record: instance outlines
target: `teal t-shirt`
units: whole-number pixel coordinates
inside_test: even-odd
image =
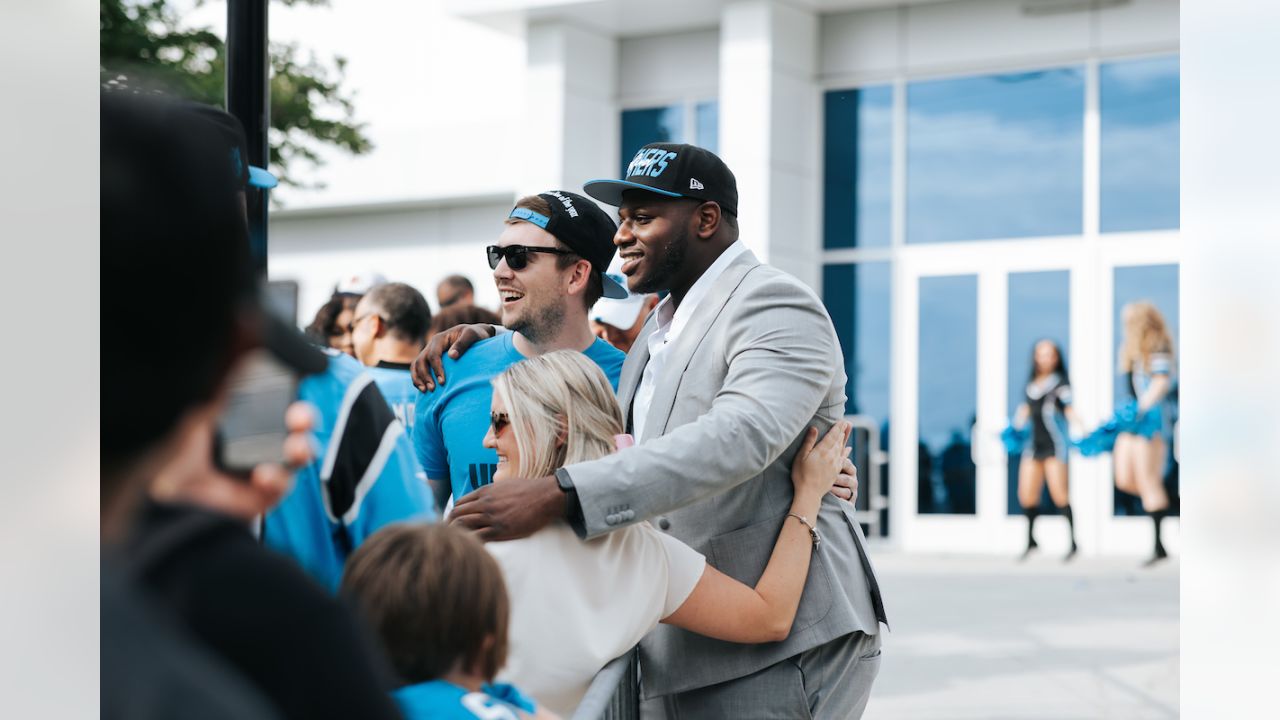
[[[496,451],[481,446],[490,422],[493,378],[525,357],[513,346],[514,333],[504,333],[473,345],[460,359],[443,358],[446,385],[420,397],[416,403],[413,439],[418,458],[429,479],[449,482],[455,500],[490,482],[497,465]],[[603,370],[616,391],[625,354],[598,338],[584,353]]]
[[[395,690],[392,695],[404,716],[408,720],[520,720],[519,710],[532,714],[537,711],[534,703],[512,686],[503,684],[485,686],[481,692],[471,692],[441,679],[407,686]]]

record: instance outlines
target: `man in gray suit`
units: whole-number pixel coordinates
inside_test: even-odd
[[[736,180],[718,156],[695,146],[659,143],[640,149],[623,180],[590,181],[583,190],[594,198],[620,207],[616,243],[631,292],[671,292],[650,316],[623,366],[618,395],[639,445],[595,461],[566,466],[550,477],[489,485],[457,502],[452,521],[493,540],[526,536],[557,518],[566,518],[582,538],[590,538],[646,518],[702,553],[713,566],[748,585],[759,580],[783,522],[813,525],[816,548],[798,614],[786,641],[752,646],[718,641],[662,625],[641,643],[642,676],[647,706],[673,718],[860,717],[878,670],[884,609],[861,531],[848,503],[826,498],[817,519],[787,515],[791,500],[790,465],[809,424],[824,430],[842,416],[845,403],[843,361],[832,323],[818,297],[798,280],[761,262],[738,240]]]

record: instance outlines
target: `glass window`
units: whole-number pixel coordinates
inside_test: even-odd
[[[718,102],[714,101],[698,103],[695,108],[695,126],[694,141],[697,145],[718,154]]]
[[[971,435],[976,416],[977,372],[977,277],[973,275],[921,278],[919,287],[918,412],[918,513],[974,514],[976,510],[976,468],[971,456]]]
[[[1166,452],[1164,480],[1170,499],[1170,515],[1179,515],[1178,478],[1178,463],[1174,457],[1171,434],[1178,418],[1178,380],[1177,367],[1179,328],[1179,298],[1178,281],[1179,269],[1176,264],[1116,268],[1114,277],[1113,346],[1112,361],[1116,363],[1123,340],[1124,328],[1122,316],[1124,306],[1132,302],[1143,300],[1153,303],[1162,316],[1173,341],[1175,361],[1173,387],[1163,408],[1166,418],[1165,446]],[[1143,515],[1141,504],[1137,497],[1115,490],[1114,515]],[[1118,367],[1114,389],[1114,400],[1117,406],[1132,396],[1131,386],[1127,375],[1119,374]]]
[[[1103,232],[1170,229],[1179,227],[1179,115],[1180,85],[1179,58],[1174,56],[1101,64],[1099,72],[1100,89],[1101,161],[1100,227]]]
[[[844,354],[846,378],[846,414],[866,416],[879,432],[878,447],[857,446],[857,437],[867,437],[860,433],[854,438],[855,450],[853,456],[865,484],[870,476],[869,467],[872,449],[887,453],[889,432],[891,267],[888,261],[824,266],[823,298],[836,330]],[[888,497],[888,468],[886,463],[879,466],[880,495]],[[857,506],[860,511],[870,508],[870,496],[864,492],[859,495]],[[888,532],[888,510],[882,509],[880,515],[880,531],[882,535]]]
[[[863,247],[884,247],[890,244],[892,173],[892,118],[893,88],[888,85],[851,90],[827,92],[825,98],[824,206],[824,243],[827,248]]]
[[[1034,346],[1042,339],[1049,339],[1058,345],[1065,364],[1069,356],[1070,273],[1066,271],[1011,273],[1008,278],[1008,408],[1010,419],[1025,400],[1026,390],[1032,371],[1032,355]],[[1017,492],[1018,473],[1021,457],[1010,455],[1008,465],[1008,514],[1021,515]],[[1042,514],[1055,514],[1059,511],[1049,498],[1047,487],[1042,492],[1040,507]]]
[[[907,243],[921,243],[1077,234],[1082,231],[1084,72],[1078,67],[1033,72],[969,77],[911,83],[907,90]]]
[[[655,142],[685,142],[686,134],[684,130],[684,105],[672,105],[664,107],[629,110],[622,112],[620,168],[621,176],[625,177],[627,166],[640,148],[647,144]]]

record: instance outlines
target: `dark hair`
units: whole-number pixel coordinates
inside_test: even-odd
[[[458,274],[453,274],[443,279],[437,286],[437,294],[440,288],[447,287],[453,290],[458,294],[465,292],[470,292],[474,293],[474,287],[470,280],[465,276]]]
[[[451,306],[436,314],[430,325],[429,334],[434,334],[462,324],[473,324],[480,323],[494,325],[501,325],[501,319],[498,314],[482,307],[473,305],[462,307]]]
[[[390,332],[402,340],[422,342],[425,337],[432,320],[431,310],[426,300],[418,290],[405,283],[393,282],[375,286],[363,298],[380,316]]]
[[[374,534],[353,553],[347,563],[339,592],[360,610],[381,639],[395,669],[405,685],[425,682],[444,676],[459,660],[466,670],[477,669],[490,681],[505,664],[508,645],[509,601],[500,567],[476,538],[464,531],[442,524],[401,523],[389,526]],[[494,644],[486,649],[484,643],[491,636]]]
[[[1060,376],[1061,384],[1066,385],[1070,384],[1068,372],[1063,353],[1061,348],[1056,341],[1049,338],[1041,338],[1031,345],[1030,366],[1028,382],[1033,382],[1036,377],[1035,348],[1042,342],[1048,342],[1053,346],[1057,359],[1057,364],[1052,371]]]
[[[589,275],[588,283],[584,292],[585,307],[589,310],[603,296],[603,287],[601,277],[593,268]],[[539,195],[530,195],[518,200],[515,207],[528,209],[545,216],[551,216],[551,209],[547,201]],[[559,270],[564,270],[576,263],[586,259],[575,253],[573,254],[556,255],[556,265]],[[556,248],[573,251],[566,245],[556,238]]]
[[[210,400],[219,389],[236,357],[235,342],[255,296],[255,279],[249,249],[242,183],[234,170],[232,149],[224,135],[193,105],[169,99],[120,93],[100,95],[100,183],[101,317],[124,318],[144,313],[147,321],[117,322],[111,332],[103,334],[100,357],[102,384],[101,462],[104,476],[116,474],[163,437],[186,411]]]
[[[337,319],[344,310],[354,310],[362,296],[349,293],[334,293],[326,303],[318,310],[311,323],[306,327],[305,332],[312,341],[321,346],[328,347],[331,336],[342,334],[341,330],[336,325]]]

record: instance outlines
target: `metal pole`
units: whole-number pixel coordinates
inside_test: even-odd
[[[228,0],[227,10],[226,69],[226,110],[240,120],[246,132],[250,164],[268,169],[268,131],[270,119],[270,100],[268,40],[268,0]],[[247,199],[251,249],[257,271],[265,278],[267,267],[267,222],[268,204],[267,191],[250,188]]]

